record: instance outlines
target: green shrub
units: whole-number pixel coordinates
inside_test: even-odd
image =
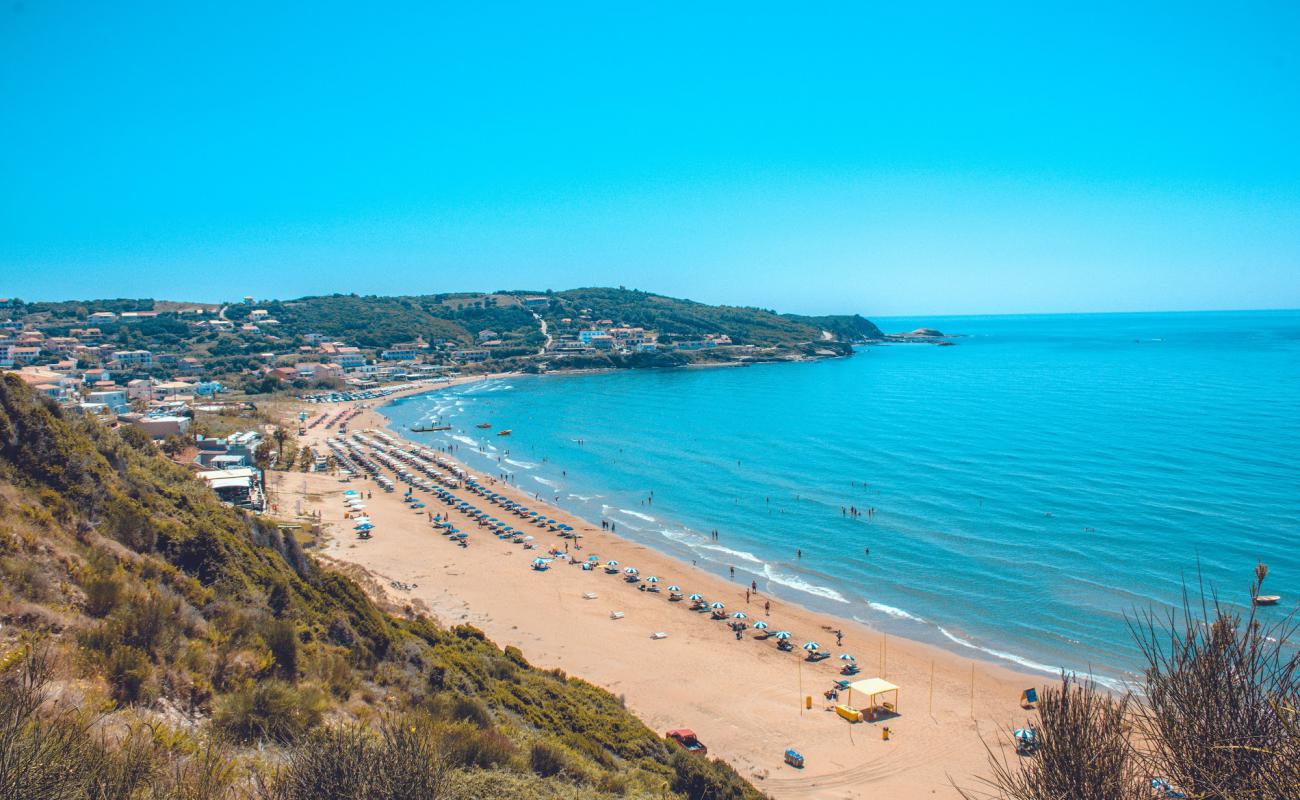
[[[455,723],[442,729],[439,744],[440,750],[450,765],[468,768],[491,768],[509,763],[515,755],[515,748],[510,739],[497,731],[489,729],[485,730],[466,723]]]
[[[124,584],[120,576],[114,573],[105,574],[96,573],[85,582],[82,587],[86,595],[85,612],[90,616],[97,618],[104,618],[117,608],[122,599],[124,592]]]
[[[238,741],[247,742],[265,739],[285,743],[296,741],[319,725],[325,702],[320,692],[313,689],[298,689],[280,680],[267,680],[223,697],[212,721],[219,729]]]
[[[294,624],[287,620],[271,620],[265,627],[262,634],[263,639],[276,662],[277,672],[285,681],[293,682],[297,680],[299,667],[299,643]]]
[[[143,699],[146,686],[152,672],[148,656],[140,649],[127,645],[123,645],[114,648],[109,655],[106,666],[106,678],[110,685],[113,698],[122,703],[135,703]]]
[[[529,755],[529,765],[531,770],[539,776],[545,778],[560,775],[574,776],[579,773],[573,766],[573,760],[570,754],[561,746],[545,740],[540,740],[531,745]]]

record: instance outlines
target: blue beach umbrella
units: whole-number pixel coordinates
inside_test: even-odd
[[[698,602],[704,599],[702,595],[698,594],[691,594],[689,597],[690,600]]]
[[[717,610],[721,610],[725,609],[725,604],[719,601],[716,601],[710,604],[710,608]]]
[[[623,570],[625,574],[630,575],[638,575],[640,571],[633,567],[628,567]]]
[[[768,628],[769,624],[763,621],[759,621],[755,623],[754,622],[753,627],[758,630],[764,630]]]
[[[839,660],[848,662],[852,662],[856,660],[851,654],[845,653],[839,656]]]
[[[736,612],[731,615],[733,619],[742,620],[747,619],[748,615],[744,612]]]
[[[646,578],[646,582],[651,583],[656,583],[661,582],[659,578],[655,576],[650,576]]]
[[[807,651],[813,652],[821,649],[820,644],[814,641],[810,641],[805,643],[801,648]]]
[[[681,591],[680,586],[674,584],[667,586],[668,590],[672,592],[676,592]]]
[[[615,567],[619,566],[619,562],[615,560],[610,560],[606,562],[606,567]]]
[[[787,640],[791,637],[791,633],[787,631],[779,631],[772,637],[778,640]]]

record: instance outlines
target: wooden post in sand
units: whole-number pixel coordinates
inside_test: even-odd
[[[887,679],[887,634],[882,634],[882,660],[881,677]]]
[[[975,664],[972,660],[971,671],[970,705],[970,714],[972,721],[974,718],[975,673]]]
[[[931,715],[933,716],[933,695],[934,673],[934,661],[932,660],[930,673],[929,696],[929,710]]]

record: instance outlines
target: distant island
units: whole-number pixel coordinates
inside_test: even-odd
[[[666,367],[801,360],[850,356],[855,345],[887,340],[877,325],[858,315],[803,316],[750,307],[716,306],[624,288],[584,288],[565,291],[508,291],[392,296],[334,295],[260,301],[251,296],[229,304],[195,303],[148,299],[41,302],[0,299],[0,368],[23,369],[50,394],[58,394],[70,375],[83,377],[83,383],[145,381],[175,385],[173,393],[201,396],[231,389],[257,395],[282,389],[367,388],[395,381],[480,372]]]

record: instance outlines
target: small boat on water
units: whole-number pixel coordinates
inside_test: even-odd
[[[476,427],[483,429],[487,429],[491,428],[491,423],[479,423]]]
[[[424,426],[413,426],[409,429],[414,432],[430,432],[450,430],[452,426],[448,425],[428,425]]]
[[[1281,596],[1277,595],[1257,595],[1254,599],[1254,604],[1258,606],[1271,606],[1276,605],[1281,601]]]
[[[507,436],[511,435],[512,431],[511,429],[505,429],[498,432],[497,433],[498,436]]]

